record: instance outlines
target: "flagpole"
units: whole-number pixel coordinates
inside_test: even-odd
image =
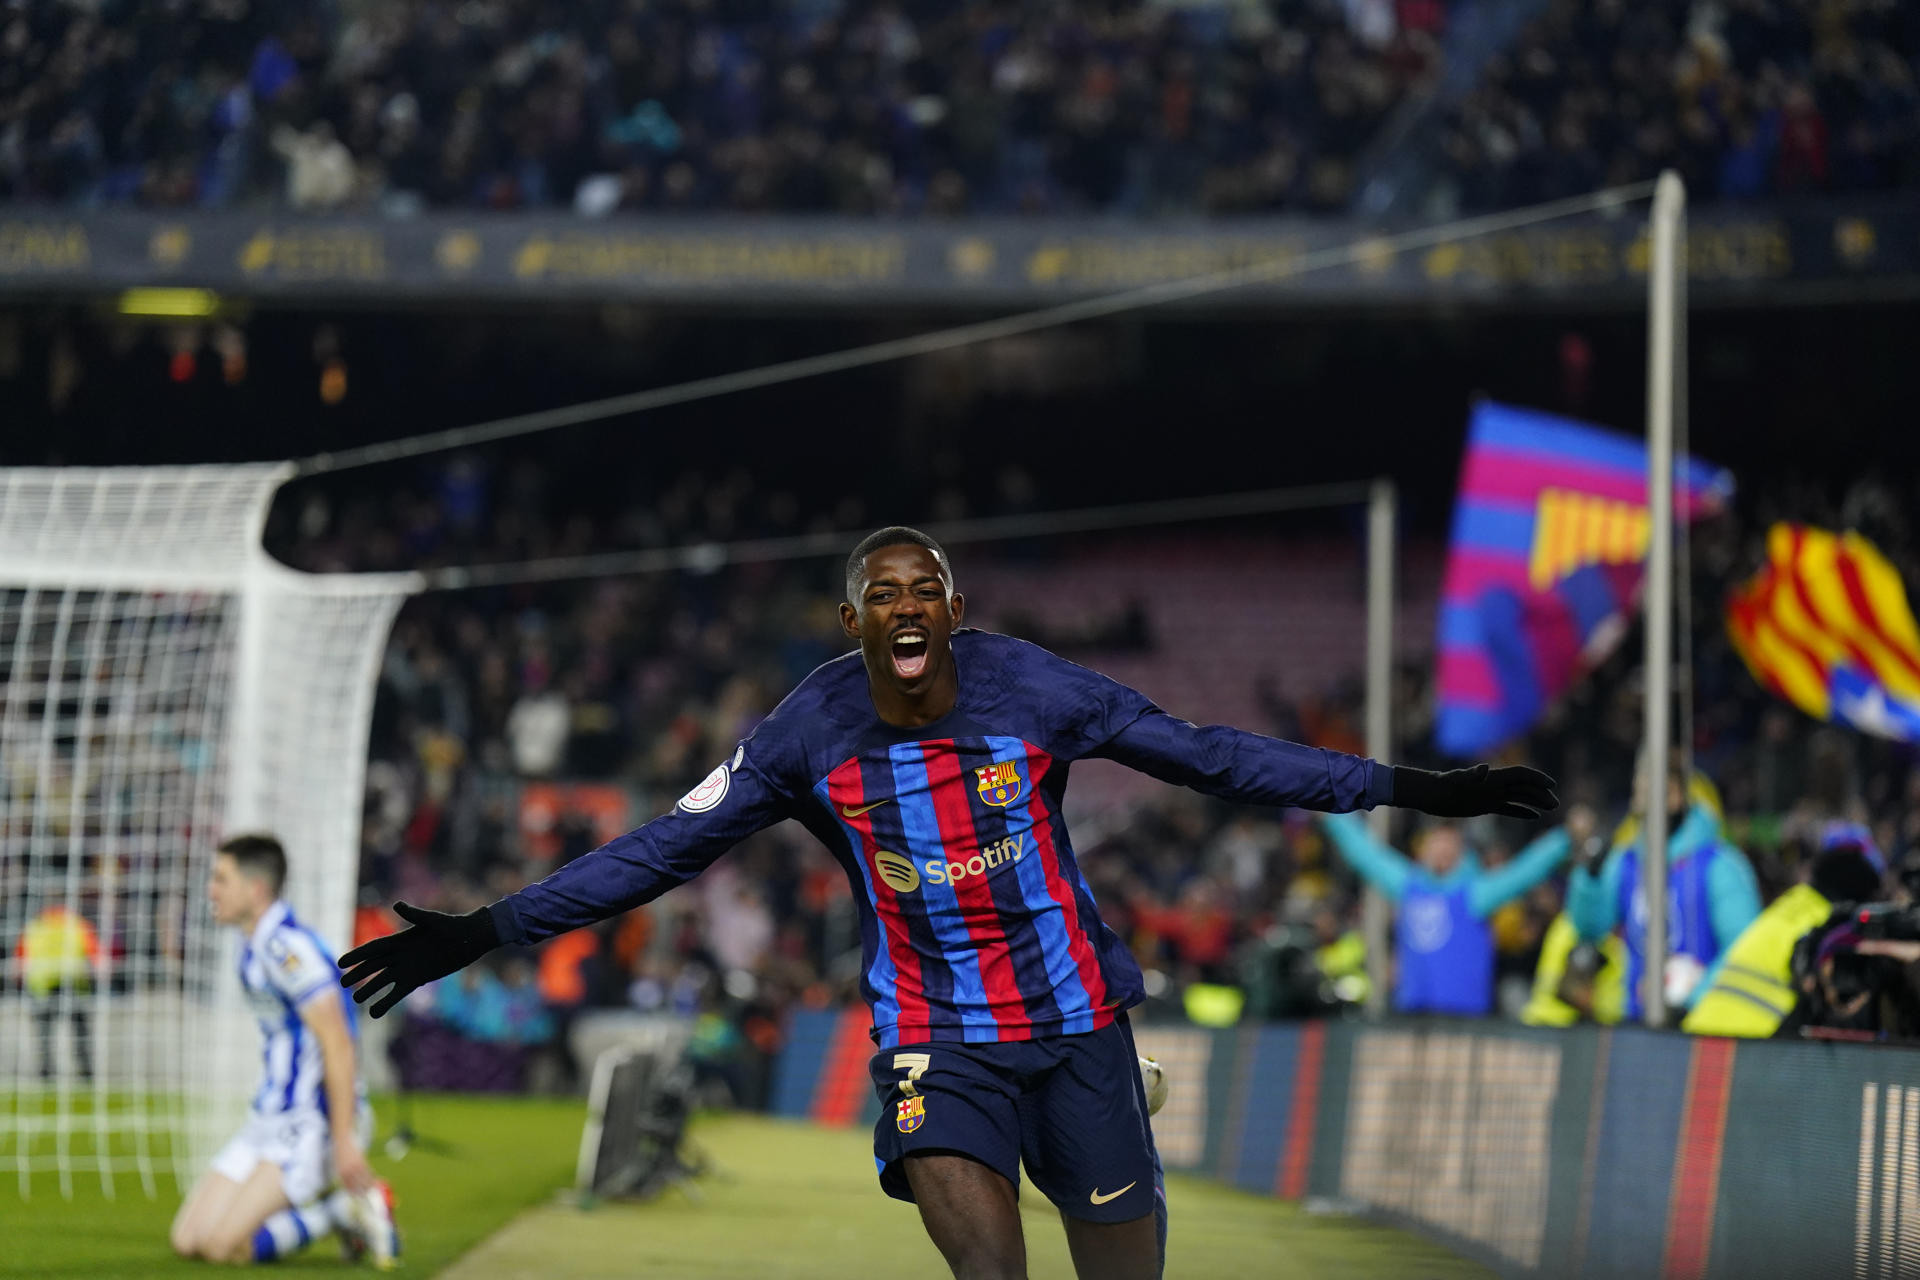
[[[1672,385],[1673,455],[1681,469],[1678,483],[1686,496],[1673,532],[1675,592],[1676,703],[1679,719],[1677,740],[1690,805],[1694,767],[1695,722],[1694,623],[1691,594],[1692,528],[1692,477],[1686,469],[1691,464],[1689,405],[1688,231],[1683,206],[1675,227],[1673,289],[1673,362]]]
[[[1651,215],[1647,409],[1650,539],[1645,594],[1645,744],[1642,752],[1647,802],[1642,818],[1641,881],[1646,910],[1642,1003],[1646,1025],[1660,1028],[1666,1021],[1664,978],[1668,947],[1667,843],[1668,839],[1667,782],[1670,767],[1673,592],[1673,455],[1678,246],[1686,193],[1677,172],[1663,171],[1656,184]]]
[[[1391,716],[1395,581],[1396,487],[1392,479],[1382,477],[1372,482],[1368,506],[1367,607],[1365,673],[1365,743],[1368,756],[1383,763],[1390,762],[1394,753]],[[1369,886],[1364,893],[1362,929],[1366,950],[1369,990],[1366,1006],[1369,1015],[1378,1016],[1387,1010],[1390,908],[1383,894]],[[1385,806],[1375,808],[1367,818],[1373,835],[1384,843],[1388,835],[1389,811]]]

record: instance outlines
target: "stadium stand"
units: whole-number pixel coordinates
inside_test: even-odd
[[[1920,186],[1920,22],[1909,5],[1864,3],[1828,5],[1786,0],[1747,0],[1725,5],[1555,0],[1487,67],[1473,90],[1451,114],[1444,135],[1447,179],[1464,209],[1501,208],[1651,178],[1668,166],[1682,173],[1693,200],[1740,200],[1811,193],[1868,193]]]
[[[0,33],[0,199],[221,209],[278,201],[301,209],[544,208],[873,214],[1110,211],[1128,215],[1348,209],[1369,149],[1403,105],[1426,103],[1446,55],[1448,5],[1430,0],[1244,6],[1068,3],[1037,11],[995,0],[953,5],[912,2],[537,5],[524,0],[450,7],[416,1],[391,5],[33,6],[10,15]],[[1443,185],[1461,208],[1496,208],[1638,180],[1674,165],[1699,199],[1909,189],[1920,183],[1920,25],[1906,5],[1755,0],[1723,6],[1554,0],[1485,63],[1470,93],[1445,105]]]
[[[7,18],[0,84],[0,196],[21,200],[218,208],[276,198],[302,209],[449,207],[789,211],[854,213],[1093,210],[1162,212],[1344,207],[1357,155],[1382,120],[1434,69],[1444,5],[1315,4],[1287,8],[1070,3],[1033,11],[1013,3],[592,3],[557,7],[512,0],[458,7],[416,2],[361,8],[286,4],[108,7],[36,6]]]

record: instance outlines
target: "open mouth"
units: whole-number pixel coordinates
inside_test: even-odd
[[[916,630],[905,630],[894,635],[890,642],[890,653],[896,673],[904,680],[911,681],[920,677],[924,672],[929,659],[928,635],[924,632]]]

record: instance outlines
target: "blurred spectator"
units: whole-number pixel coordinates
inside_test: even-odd
[[[1753,0],[1711,5],[1682,0],[1624,4],[1619,0],[1554,0],[1534,18],[1511,47],[1490,62],[1473,89],[1449,115],[1443,145],[1456,204],[1470,210],[1509,206],[1585,193],[1597,187],[1651,179],[1668,166],[1680,170],[1693,200],[1738,199],[1821,191],[1862,192],[1920,187],[1920,30],[1899,5]]]
[[[571,716],[566,698],[558,691],[546,686],[545,675],[535,675],[530,686],[514,703],[507,719],[506,730],[512,750],[512,761],[516,771],[523,776],[538,778],[553,776],[563,762],[571,726]]]
[[[1555,871],[1566,854],[1567,837],[1558,831],[1542,836],[1508,863],[1494,870],[1483,870],[1456,823],[1429,823],[1417,844],[1417,862],[1376,839],[1356,814],[1329,814],[1320,823],[1346,864],[1395,906],[1397,953],[1393,1006],[1397,1012],[1484,1015],[1492,1010],[1494,983],[1494,943],[1487,919],[1498,907],[1522,895]]]
[[[1317,945],[1313,953],[1316,966],[1336,999],[1351,1005],[1360,1006],[1365,1004],[1371,991],[1371,982],[1368,974],[1366,942],[1359,930],[1351,927],[1345,915],[1332,904],[1324,904],[1314,915],[1313,926]]]
[[[1620,1022],[1626,1006],[1625,976],[1627,965],[1624,941],[1616,934],[1608,934],[1596,944],[1581,941],[1570,917],[1563,912],[1554,918],[1545,933],[1529,999],[1519,1014],[1520,1021],[1530,1025],[1566,1027],[1586,1020],[1608,1026]]]
[[[60,1015],[64,1011],[71,1022],[73,1055],[79,1079],[91,1080],[93,1063],[87,998],[93,990],[94,969],[101,955],[97,932],[87,920],[61,903],[46,907],[27,922],[15,947],[15,960],[33,1010],[32,1019],[40,1047],[39,1074],[44,1081],[55,1076],[55,1033]]]
[[[329,123],[322,119],[303,132],[284,125],[277,127],[272,138],[273,150],[282,157],[286,165],[285,197],[288,205],[297,210],[329,210],[345,204],[353,193],[354,169],[352,155],[335,136]]]
[[[1103,5],[1077,0],[1038,11],[1002,0],[946,5],[859,0],[828,8],[791,2],[728,8],[675,0],[636,7],[597,1],[555,8],[521,0],[454,8],[407,0],[364,11],[265,0],[239,9],[108,10],[44,4],[13,13],[0,28],[1,195],[18,199],[220,205],[256,199],[283,169],[285,200],[295,208],[558,207],[597,217],[617,209],[893,212],[1338,208],[1347,198],[1358,153],[1399,102],[1437,69],[1444,4],[1425,4],[1410,23],[1386,0],[1322,0],[1282,9]]]
[[[1668,955],[1662,980],[1668,1009],[1683,1013],[1700,993],[1712,986],[1729,946],[1761,912],[1761,902],[1753,871],[1745,855],[1723,835],[1719,819],[1710,807],[1689,798],[1686,775],[1676,765],[1668,770],[1664,796],[1655,801],[1667,805],[1670,833],[1666,853]],[[1617,842],[1603,855],[1596,850],[1582,858],[1571,874],[1566,908],[1583,941],[1596,942],[1616,928],[1622,931],[1628,955],[1627,1017],[1637,1020],[1642,1014],[1647,914],[1640,835],[1636,828],[1625,843]],[[1636,814],[1644,814],[1649,798],[1642,774],[1633,797]]]

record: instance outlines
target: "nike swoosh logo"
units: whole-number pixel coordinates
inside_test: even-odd
[[[1137,1180],[1113,1192],[1103,1195],[1099,1192],[1097,1188],[1092,1191],[1089,1198],[1092,1204],[1099,1205],[1109,1202],[1133,1188],[1136,1184]]]
[[[844,818],[851,819],[859,817],[874,809],[890,802],[890,800],[884,799],[861,807],[852,807],[842,804],[839,811]]]

